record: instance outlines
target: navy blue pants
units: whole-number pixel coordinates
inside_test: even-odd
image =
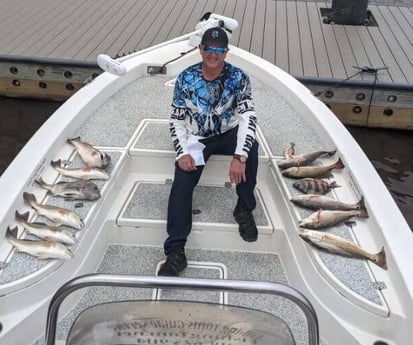
[[[185,246],[187,238],[190,233],[192,226],[192,202],[193,192],[200,179],[204,166],[197,166],[197,170],[188,172],[180,169],[177,163],[175,163],[175,172],[168,203],[167,228],[168,237],[164,244],[164,252],[167,255],[176,248]],[[246,163],[246,182],[239,183],[236,187],[236,191],[238,199],[236,207],[242,210],[253,211],[256,206],[256,202],[254,194],[256,183],[258,163],[258,143],[255,141],[249,153],[248,159]],[[223,134],[208,138],[201,141],[205,146],[203,152],[205,163],[212,154],[233,155],[236,147],[238,126],[237,127]]]

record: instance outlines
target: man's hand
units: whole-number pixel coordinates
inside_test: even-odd
[[[197,169],[195,163],[195,162],[190,154],[186,154],[179,158],[177,162],[180,169],[184,170],[185,171],[193,171]]]
[[[238,160],[234,158],[233,158],[230,164],[229,174],[230,180],[231,183],[240,184],[238,183],[244,182],[246,181],[246,177],[245,173],[246,163],[243,163]]]

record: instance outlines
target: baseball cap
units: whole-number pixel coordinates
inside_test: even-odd
[[[228,46],[228,37],[225,31],[222,29],[218,27],[214,27],[209,29],[205,31],[202,37],[201,44],[212,43],[213,43],[219,47],[227,48]]]

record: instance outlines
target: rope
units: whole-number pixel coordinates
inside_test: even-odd
[[[387,66],[379,68],[367,67],[363,67],[353,66],[353,68],[358,69],[358,72],[357,72],[350,76],[338,82],[332,86],[326,89],[320,91],[314,94],[317,97],[324,93],[333,89],[342,84],[348,80],[354,77],[363,73],[373,74],[374,72],[374,80],[371,88],[371,92],[369,101],[365,127],[367,127],[369,118],[370,116],[371,108],[373,97],[377,82],[378,79],[377,76],[378,71],[383,70],[387,70],[388,68]]]

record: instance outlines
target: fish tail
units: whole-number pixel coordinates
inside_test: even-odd
[[[42,188],[46,188],[47,186],[47,182],[46,184],[42,177],[40,177],[35,180],[34,181],[35,184]]]
[[[51,161],[51,163],[50,163],[53,168],[54,168],[58,167],[57,168],[61,167],[61,159],[59,159],[55,161]]]
[[[25,212],[26,213],[20,214],[16,209],[15,214],[15,218],[16,220],[21,222],[22,221],[28,222],[29,217],[30,213],[29,211]]]
[[[386,254],[385,253],[384,247],[383,246],[380,252],[376,254],[376,258],[374,261],[374,263],[385,270],[387,270],[388,267],[387,266]]]
[[[37,203],[36,197],[34,196],[35,195],[27,192],[24,192],[23,194],[23,198],[26,203],[33,207],[33,204],[36,203]]]
[[[337,181],[334,181],[330,183],[329,186],[331,188],[337,188],[342,187],[335,182]]]
[[[366,206],[365,207],[364,196],[362,196],[360,200],[357,204],[359,207],[360,212],[359,217],[366,218],[368,218],[369,217]]]
[[[11,238],[9,237],[16,239],[17,239],[18,232],[18,228],[16,225],[14,228],[10,228],[10,226],[8,226],[6,232],[6,238]]]
[[[72,144],[72,142],[76,141],[80,141],[81,139],[81,138],[79,135],[78,137],[72,138],[67,139],[67,142],[71,144]]]
[[[345,166],[342,161],[340,157],[337,162],[336,162],[334,166],[335,166],[336,169],[343,169]]]

